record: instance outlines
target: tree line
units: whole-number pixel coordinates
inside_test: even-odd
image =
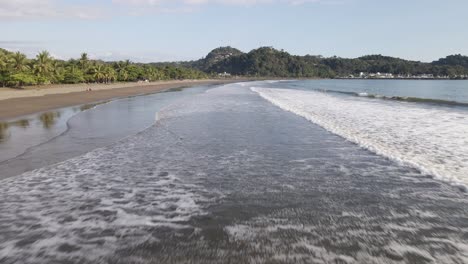
[[[196,79],[215,77],[220,73],[229,73],[233,75],[255,77],[314,78],[328,78],[343,77],[351,74],[356,75],[361,72],[370,73],[391,73],[395,75],[409,76],[424,74],[454,78],[466,78],[468,74],[468,56],[452,55],[430,63],[409,60],[379,55],[369,55],[356,58],[325,57],[312,55],[298,56],[292,55],[283,50],[278,50],[271,47],[262,47],[246,53],[231,47],[220,47],[212,51],[204,58],[194,61],[155,63],[144,64],[140,63],[133,63],[129,61],[107,62],[89,59],[87,54],[83,53],[79,59],[71,59],[67,61],[53,59],[47,51],[40,52],[34,59],[29,59],[23,54],[19,52],[10,52],[0,48],[0,86],[17,86],[41,84],[80,83],[96,83],[125,82],[143,80]]]
[[[115,62],[106,62],[98,60],[91,60],[86,53],[83,53],[79,59],[71,59],[67,61],[54,59],[49,52],[45,51],[40,52],[34,59],[30,59],[24,54],[20,52],[11,52],[0,48],[0,86],[9,86],[13,87],[30,85],[45,84],[62,84],[95,83],[130,82],[142,80],[154,81],[159,80],[192,79],[200,79],[207,78],[208,75],[197,69],[171,65],[166,65],[161,67],[148,64],[137,63],[133,63],[128,60]]]
[[[338,75],[343,76],[349,74],[359,74],[360,72],[375,73],[379,72],[384,73],[390,73],[396,75],[411,76],[415,76],[423,74],[431,74],[436,77],[446,77],[455,78],[468,75],[468,57],[460,55],[452,55],[440,60],[429,63],[427,63],[416,61],[411,61],[387,56],[377,55],[370,55],[352,59],[348,59],[335,57],[322,59],[322,63],[328,66]],[[459,64],[465,60],[466,65]],[[453,58],[459,58],[454,61]]]
[[[423,62],[406,60],[387,56],[377,55],[369,55],[356,58],[326,57],[310,55],[300,56],[291,55],[283,50],[278,50],[271,47],[263,47],[244,53],[237,49],[230,47],[221,47],[212,51],[204,58],[199,60],[183,62],[155,64],[156,65],[180,65],[201,70],[207,73],[221,73],[226,72],[236,75],[266,77],[282,77],[305,78],[311,77],[328,78],[359,74],[360,72],[371,73],[391,73],[397,75],[410,75],[431,74],[435,76],[447,76],[451,78],[457,78],[468,75],[468,57],[460,55],[452,55],[434,62],[428,63]]]

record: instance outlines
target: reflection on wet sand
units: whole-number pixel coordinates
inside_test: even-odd
[[[1,125],[0,130],[0,170],[3,170],[0,177],[7,175],[4,168],[11,167],[1,163],[26,153],[24,151],[33,151],[33,147],[37,146],[58,136],[65,132],[68,128],[67,123],[73,116],[81,112],[87,111],[108,103],[114,100],[104,100],[104,101],[65,108],[58,110],[26,116],[15,120],[0,120]],[[116,101],[128,106],[126,109],[119,110],[119,116],[128,114],[134,116],[132,127],[127,127],[118,132],[113,130],[112,134],[116,136],[116,140],[128,135],[128,133],[135,133],[143,129],[152,124],[154,118],[153,114],[149,114],[147,119],[139,112],[140,108],[133,107],[137,101],[145,101],[152,102],[144,105],[148,109],[147,113],[153,113],[160,109],[162,105],[168,102],[179,98],[178,92],[184,89],[172,89],[172,94],[165,94],[159,93],[147,96],[135,96]],[[87,124],[85,127],[89,125],[95,126],[93,130],[88,133],[102,133],[106,130],[106,126],[100,126],[99,123],[88,123],[93,120],[86,119]],[[207,87],[200,87],[200,88],[190,89],[186,91],[186,95],[198,93],[207,89]],[[38,158],[37,166],[42,167],[44,163],[44,155]],[[102,142],[108,143],[112,141],[112,137],[106,137]],[[63,154],[60,154],[61,158],[55,159],[52,163],[62,159]],[[18,161],[18,167],[25,167]],[[154,97],[158,98],[161,97],[161,100],[153,100]],[[32,168],[32,162],[29,162],[29,168]],[[81,145],[80,147],[70,149],[81,149]],[[18,170],[21,173],[24,169]],[[112,109],[111,105],[108,109]],[[140,122],[143,122],[140,127]]]
[[[16,157],[32,146],[39,144],[50,139],[66,130],[66,120],[73,114],[68,110],[62,110],[61,112],[55,111],[34,115],[26,116],[20,119],[0,121],[0,163]],[[4,174],[2,170],[2,177]]]
[[[6,140],[9,136],[8,130],[9,124],[5,122],[1,122],[0,125],[0,142],[2,142]]]
[[[13,121],[15,122],[10,122],[11,125],[17,126],[22,128],[26,128],[30,126],[30,121],[27,119],[20,119],[22,120]]]
[[[109,100],[107,101],[99,102],[97,103],[87,104],[80,106],[79,110],[82,111],[88,110],[93,108],[99,105],[104,104],[110,102]]]
[[[44,128],[49,129],[55,125],[57,118],[61,117],[60,116],[60,112],[48,112],[40,115],[39,118],[42,123]]]
[[[171,92],[176,92],[181,91],[187,88],[187,86],[182,86],[184,87],[180,87],[169,89],[161,92],[164,92],[162,93]]]
[[[0,142],[2,142],[7,141],[11,134],[8,129],[12,126],[15,126],[23,128],[27,128],[29,125],[29,120],[25,119],[21,119],[23,120],[18,120],[11,122],[0,122]]]
[[[70,107],[52,111],[60,111],[60,117],[50,114],[46,115],[36,114],[22,118],[28,120],[29,126],[25,128],[9,126],[9,132],[11,136],[5,141],[0,143],[0,179],[16,176],[25,172],[40,168],[72,158],[88,152],[94,149],[108,145],[128,136],[138,133],[154,124],[155,113],[175,102],[204,92],[211,87],[204,86],[195,88],[185,89],[181,92],[163,93],[158,93],[145,96],[138,96],[109,101],[105,100],[101,102]],[[28,122],[22,122],[25,126]],[[118,121],[125,120],[125,122]]]

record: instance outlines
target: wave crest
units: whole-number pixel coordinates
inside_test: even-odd
[[[433,108],[415,104],[403,104],[393,101],[356,100],[352,98],[343,98],[315,91],[302,91],[286,89],[256,88],[250,88],[267,100],[283,109],[294,113],[307,119],[312,122],[369,150],[397,161],[415,167],[424,173],[449,182],[460,187],[465,191],[468,184],[468,139],[465,134],[468,129],[468,117],[465,112],[446,107]]]

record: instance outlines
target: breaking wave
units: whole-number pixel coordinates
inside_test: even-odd
[[[468,115],[465,109],[459,109],[447,107],[430,107],[419,104],[410,104],[394,101],[369,100],[368,95],[363,98],[335,96],[330,94],[314,91],[303,91],[287,89],[250,88],[267,100],[285,110],[292,112],[309,120],[323,127],[328,130],[376,153],[417,168],[424,173],[449,182],[460,187],[465,191],[468,184],[468,138],[466,132],[468,128]]]
[[[423,98],[418,97],[396,96],[389,96],[385,95],[375,94],[364,92],[353,92],[333,90],[323,89],[317,89],[313,91],[315,91],[327,93],[331,93],[348,95],[360,97],[364,97],[372,99],[378,99],[396,101],[408,102],[417,103],[421,103],[437,105],[446,106],[457,106],[468,107],[468,103],[461,102],[448,100],[439,99]]]

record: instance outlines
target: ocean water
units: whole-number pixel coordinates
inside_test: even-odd
[[[79,111],[79,108],[70,107],[56,111],[50,111],[42,113],[25,116],[14,120],[7,120],[0,122],[0,162],[2,162],[15,157],[23,153],[31,147],[48,141],[59,135],[67,130],[67,121]]]
[[[339,132],[348,125],[335,109],[340,105],[342,114],[359,113],[363,119],[352,119],[353,123],[362,122],[361,127],[376,126],[371,130],[377,137],[378,126],[362,112],[353,108],[374,104],[370,110],[387,114],[388,104],[400,104],[422,111],[426,108],[413,103],[338,95],[295,89],[279,82],[259,82],[226,85],[209,89],[175,101],[154,113],[154,124],[141,132],[67,160],[2,180],[0,186],[0,263],[468,263],[468,200],[466,192],[447,178],[439,178],[411,163],[398,161],[364,144],[351,140]],[[452,115],[461,115],[460,107],[442,108],[427,106],[429,110],[452,111],[448,123],[453,124]],[[355,138],[366,136],[365,132],[357,131]],[[442,138],[439,148],[452,138]],[[441,155],[446,152],[430,152],[425,155]],[[391,113],[406,114],[405,109]],[[345,102],[354,100],[357,106]],[[304,107],[295,112],[297,105]],[[377,140],[383,144],[391,141]],[[330,129],[329,122],[337,129]]]
[[[404,164],[412,165],[423,172],[462,187],[468,186],[468,107],[449,107],[445,105],[439,105],[393,101],[377,100],[365,98],[358,98],[346,95],[342,96],[316,91],[302,91],[286,89],[252,88],[253,90],[269,101],[285,110],[290,111],[309,120],[342,137],[376,153]]]
[[[171,89],[167,91],[143,96],[130,97],[108,102],[108,101],[66,108],[39,114],[22,117],[18,119],[3,122],[3,130],[0,137],[0,179],[13,176],[50,165],[84,154],[94,149],[111,144],[127,136],[133,135],[154,124],[155,114],[165,107],[177,101],[205,91],[210,86],[203,86],[187,89]]]
[[[464,80],[455,81],[450,80],[365,80],[355,79],[357,80],[325,80],[287,81],[272,83],[274,88],[286,87],[290,89],[323,91],[331,93],[338,93],[357,96],[375,98],[391,99],[403,101],[411,101],[451,105],[468,105],[468,81]]]

